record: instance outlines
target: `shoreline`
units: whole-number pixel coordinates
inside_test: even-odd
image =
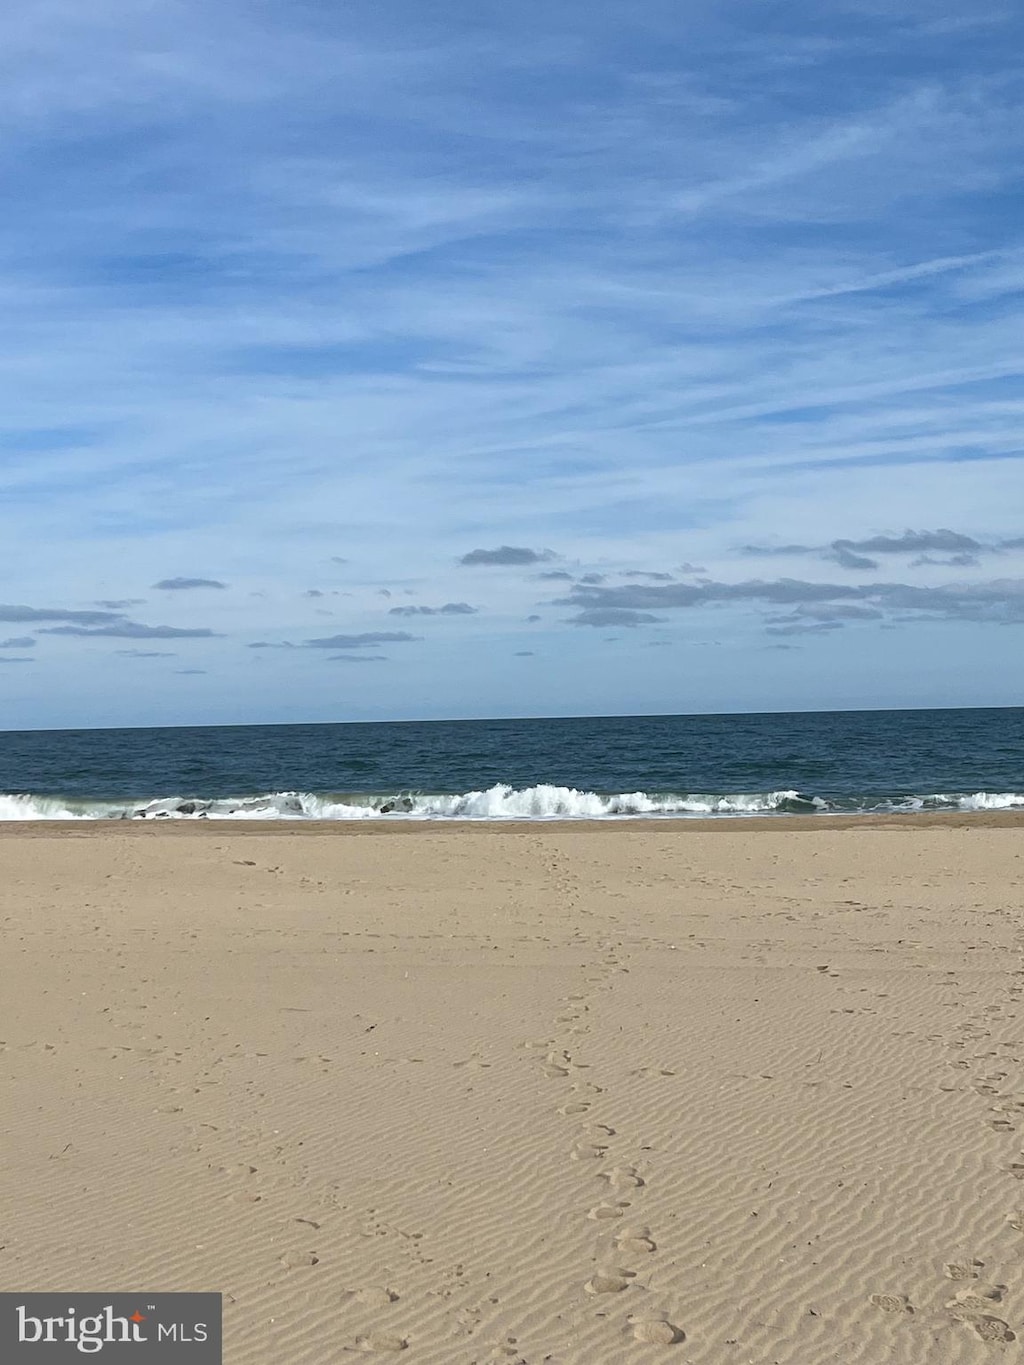
[[[146,838],[159,829],[164,837],[211,836],[291,836],[410,835],[450,831],[453,836],[481,830],[492,835],[529,831],[596,833],[716,833],[748,831],[752,833],[875,830],[916,830],[932,828],[981,829],[1024,828],[1024,809],[1018,810],[861,813],[805,815],[787,814],[748,816],[668,816],[654,819],[641,816],[569,819],[462,819],[454,817],[427,819],[381,817],[349,820],[212,818],[54,819],[0,821],[0,840],[20,835],[39,838],[53,835],[94,837],[115,832]]]

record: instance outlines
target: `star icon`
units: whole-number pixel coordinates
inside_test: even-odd
[[[145,1315],[142,1315],[137,1309],[131,1316],[129,1320],[137,1324],[145,1320]]]

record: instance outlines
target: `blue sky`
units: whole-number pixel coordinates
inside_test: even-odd
[[[4,727],[1019,703],[1024,607],[1024,193],[1024,24],[1018,6],[864,3],[417,4],[33,0],[0,16],[4,207],[0,222],[1,475],[0,704]]]

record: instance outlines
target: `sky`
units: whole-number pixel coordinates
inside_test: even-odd
[[[1024,18],[1018,5],[911,0],[787,3],[438,0],[217,0],[32,0],[0,12],[0,373],[0,728],[1020,704],[1024,614],[1024,65]]]

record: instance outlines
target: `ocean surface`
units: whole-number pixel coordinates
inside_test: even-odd
[[[638,816],[672,818],[828,812],[973,811],[1024,808],[1024,708],[940,710],[45,731],[0,733],[0,819],[135,818],[176,819],[625,819]]]

